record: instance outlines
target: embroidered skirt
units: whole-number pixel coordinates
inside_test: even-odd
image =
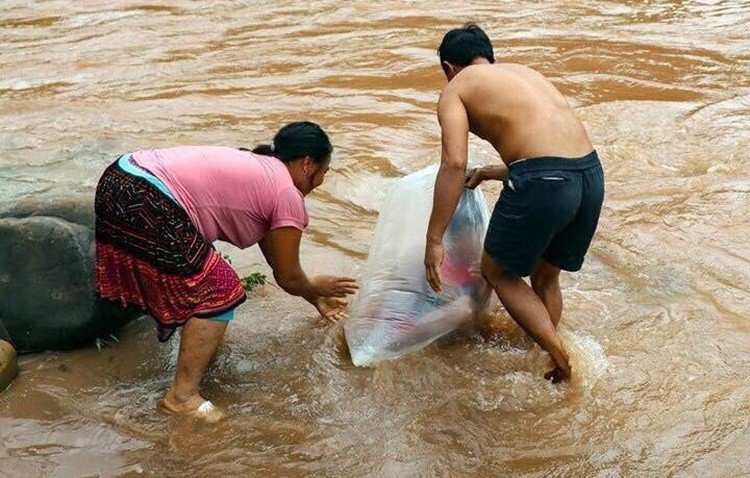
[[[178,326],[184,325],[191,317],[211,317],[220,315],[236,307],[247,298],[238,275],[211,245],[203,239],[185,210],[174,200],[144,178],[127,172],[116,161],[106,169],[98,183],[95,201],[96,223],[96,265],[95,269],[97,292],[102,298],[120,302],[125,306],[137,306],[144,309],[157,321],[158,337],[160,341],[167,341]]]

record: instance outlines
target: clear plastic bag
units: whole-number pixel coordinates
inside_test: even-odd
[[[489,215],[485,198],[479,190],[464,190],[453,218],[444,236],[445,258],[441,268],[442,290],[438,295],[429,286],[425,278],[424,256],[427,227],[432,206],[437,166],[432,166],[398,180],[390,190],[380,213],[363,277],[360,282],[360,291],[344,329],[353,363],[358,366],[369,365],[422,348],[442,336],[470,322],[487,307],[490,289],[478,272]]]

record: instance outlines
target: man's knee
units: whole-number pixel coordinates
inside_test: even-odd
[[[541,259],[539,263],[535,268],[531,276],[531,281],[532,287],[535,291],[559,287],[559,279],[560,269],[557,267]]]
[[[485,252],[482,256],[480,264],[480,270],[482,275],[489,284],[495,289],[509,279],[516,279],[513,275],[504,270],[500,265]]]
[[[494,287],[496,280],[495,267],[493,267],[492,260],[485,251],[481,257],[480,264],[480,271],[482,276],[488,283]]]

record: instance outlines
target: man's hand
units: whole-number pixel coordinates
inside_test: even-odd
[[[340,298],[329,298],[319,297],[315,302],[314,306],[323,317],[331,322],[337,322],[346,318],[348,314],[347,313],[348,300]]]
[[[435,241],[428,238],[426,246],[424,263],[426,270],[426,279],[432,289],[436,292],[440,292],[442,285],[440,274],[440,270],[444,257],[444,247],[442,241]]]
[[[479,167],[480,168],[474,168],[468,171],[466,176],[465,183],[465,187],[469,189],[474,189],[478,186],[485,180],[483,172],[483,168]]]

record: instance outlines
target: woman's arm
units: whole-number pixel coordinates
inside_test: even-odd
[[[342,298],[357,291],[356,280],[344,277],[319,276],[310,280],[303,271],[299,259],[299,253],[302,231],[293,227],[283,227],[271,231],[259,244],[264,255],[269,265],[273,269],[274,278],[279,286],[289,294],[302,297],[317,307],[317,299],[321,297],[337,297]]]

